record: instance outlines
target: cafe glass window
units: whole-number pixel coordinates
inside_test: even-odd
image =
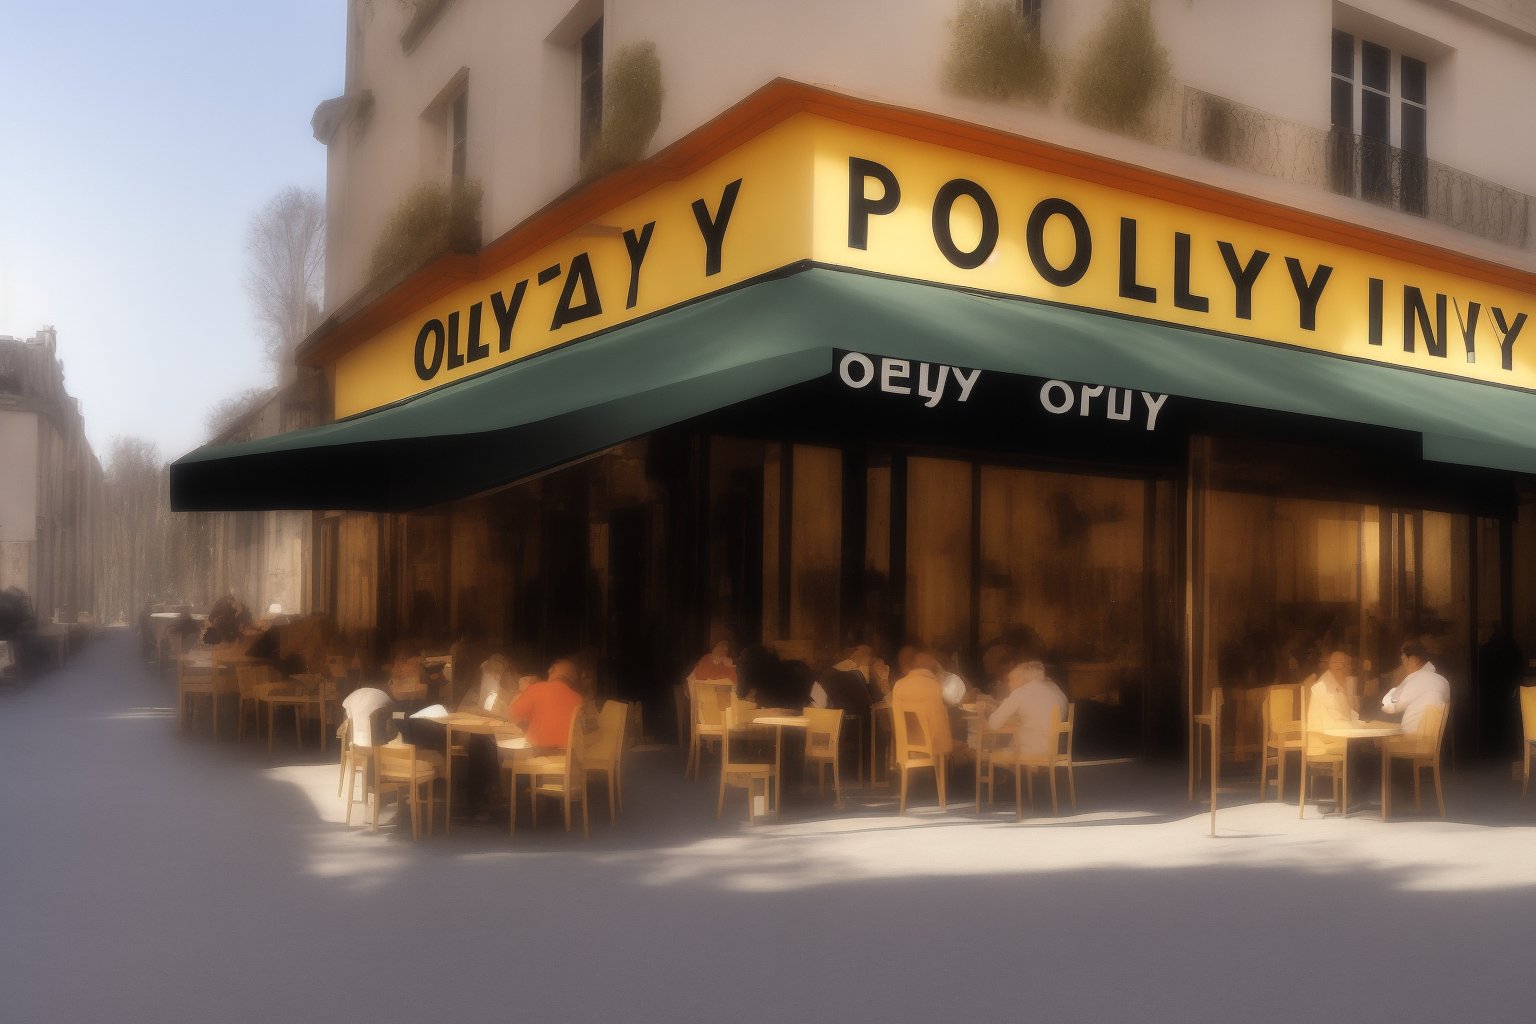
[[[1197,468],[1194,493],[1196,533],[1191,569],[1195,576],[1190,707],[1203,712],[1216,685],[1225,688],[1228,709],[1223,741],[1225,756],[1241,761],[1256,758],[1261,742],[1261,706],[1265,686],[1311,682],[1331,650],[1342,649],[1354,657],[1355,672],[1347,687],[1362,714],[1378,707],[1381,696],[1400,680],[1398,649],[1406,638],[1424,642],[1438,670],[1451,681],[1453,707],[1465,708],[1466,741],[1474,741],[1474,637],[1480,625],[1490,634],[1500,612],[1482,609],[1484,600],[1501,609],[1503,588],[1500,522],[1458,512],[1417,507],[1386,490],[1350,495],[1335,453],[1271,443],[1228,441],[1215,444],[1207,468]]]
[[[969,461],[914,456],[907,460],[906,538],[906,638],[930,647],[949,665],[960,651],[969,650],[973,643],[972,570],[972,465]]]
[[[842,453],[839,449],[805,445],[793,446],[792,489],[790,592],[789,639],[802,655],[809,655],[816,664],[829,663],[840,645],[840,619],[842,552]]]

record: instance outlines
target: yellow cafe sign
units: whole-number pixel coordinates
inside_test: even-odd
[[[1526,338],[1536,295],[1509,282],[1519,274],[1478,274],[1468,261],[1422,259],[1424,247],[1379,245],[1371,252],[1310,229],[1299,214],[1296,230],[1247,218],[1240,202],[1227,214],[1215,199],[1199,208],[1112,180],[996,154],[954,150],[938,143],[802,111],[787,117],[703,166],[606,209],[591,222],[477,280],[460,283],[397,322],[328,359],[338,418],[364,412],[783,270],[811,263],[1151,320],[1264,342],[1506,386],[1536,390],[1536,342]]]

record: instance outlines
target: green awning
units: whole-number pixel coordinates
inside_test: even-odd
[[[1536,395],[1094,312],[813,267],[735,290],[348,420],[246,443],[199,448],[171,466],[171,502],[180,511],[296,508],[389,510],[421,507],[489,490],[657,429],[833,373],[835,349],[1148,391],[1194,399],[1406,430],[1422,435],[1426,460],[1536,473]]]

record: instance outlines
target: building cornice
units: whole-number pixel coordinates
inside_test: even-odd
[[[473,254],[445,253],[381,294],[367,289],[333,312],[300,346],[296,358],[301,365],[324,366],[349,349],[468,281],[495,274],[555,241],[600,220],[605,213],[664,184],[696,172],[764,132],[799,114],[923,142],[960,152],[1057,173],[1179,205],[1344,246],[1363,253],[1411,262],[1536,294],[1536,274],[1430,244],[1081,151],[928,112],[885,104],[778,78],[650,158],[571,189]]]

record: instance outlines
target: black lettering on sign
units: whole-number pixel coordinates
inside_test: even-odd
[[[527,279],[517,281],[509,301],[500,291],[491,294],[492,309],[497,321],[499,337],[498,351],[504,353],[511,349],[512,334],[528,284]]]
[[[1286,264],[1297,296],[1299,309],[1299,325],[1302,329],[1315,331],[1317,310],[1321,297],[1333,270],[1331,266],[1320,264],[1309,281],[1300,262],[1292,257],[1286,257]]]
[[[1481,311],[1481,304],[1477,302],[1469,302],[1466,317],[1462,320],[1459,303],[1457,305],[1457,312],[1461,327],[1466,355],[1468,363],[1476,363],[1475,342]]]
[[[873,161],[852,157],[849,161],[849,192],[848,247],[867,251],[870,216],[894,213],[900,201],[901,190],[895,175],[888,167]],[[881,195],[875,200],[866,195],[866,182],[869,178],[878,181],[882,187]]]
[[[1429,313],[1420,288],[1405,285],[1403,303],[1403,348],[1405,352],[1414,352],[1416,335],[1421,329],[1424,336],[1426,351],[1430,356],[1444,358],[1446,354],[1447,330],[1447,303],[1445,294],[1436,294],[1436,314],[1435,323],[1431,325]]]
[[[1383,331],[1384,281],[1371,277],[1368,281],[1368,344],[1380,347],[1383,343]]]
[[[574,322],[600,315],[602,308],[588,253],[582,252],[572,259],[552,320],[550,330],[554,331]],[[582,291],[583,301],[579,304],[573,304],[578,285]]]
[[[706,247],[705,276],[713,276],[721,272],[723,242],[742,182],[739,178],[726,185],[716,212],[711,216],[704,199],[693,201],[692,208]]]
[[[1060,287],[1072,286],[1081,280],[1090,266],[1092,254],[1092,237],[1085,217],[1077,207],[1064,199],[1048,198],[1035,205],[1026,224],[1026,240],[1029,257],[1036,271],[1045,282]],[[1055,216],[1066,217],[1074,235],[1074,250],[1072,258],[1065,267],[1058,268],[1051,263],[1045,250],[1044,234],[1050,219]]]
[[[448,345],[447,369],[452,370],[461,368],[465,361],[460,348],[460,338],[459,334],[460,314],[457,310],[448,315],[447,325]]]
[[[423,381],[431,381],[441,369],[445,346],[445,332],[443,323],[437,319],[432,319],[423,325],[416,341],[414,357],[416,374]],[[429,340],[431,345],[431,354],[429,359],[427,355]]]
[[[1134,219],[1121,217],[1120,226],[1119,294],[1123,297],[1150,303],[1157,302],[1157,292],[1155,288],[1137,282],[1137,223]]]
[[[995,249],[999,233],[998,211],[989,194],[977,183],[968,179],[954,179],[944,184],[937,193],[932,210],[932,231],[937,246],[949,262],[963,269],[974,269],[982,265]],[[976,205],[981,217],[981,233],[976,247],[970,251],[961,250],[956,244],[952,234],[952,218],[954,202],[962,196],[968,196]]]
[[[467,361],[471,362],[476,361],[489,357],[490,350],[488,345],[481,343],[480,338],[483,302],[476,302],[470,307],[468,329],[466,341],[467,349]]]
[[[1502,337],[1500,343],[1503,370],[1513,370],[1513,349],[1516,340],[1527,320],[1527,314],[1523,312],[1517,314],[1512,324],[1507,322],[1505,312],[1499,307],[1489,307]]]
[[[1209,297],[1193,293],[1190,289],[1191,236],[1183,232],[1176,232],[1174,250],[1174,303],[1176,307],[1199,312],[1209,312]]]
[[[633,308],[637,305],[640,272],[652,238],[655,222],[651,221],[645,224],[638,235],[631,229],[626,229],[623,234],[630,263],[630,274],[626,308]]]
[[[1219,240],[1218,245],[1225,265],[1234,286],[1235,315],[1241,319],[1252,319],[1252,294],[1254,285],[1270,255],[1267,251],[1255,250],[1245,264],[1239,261],[1232,243]]]

